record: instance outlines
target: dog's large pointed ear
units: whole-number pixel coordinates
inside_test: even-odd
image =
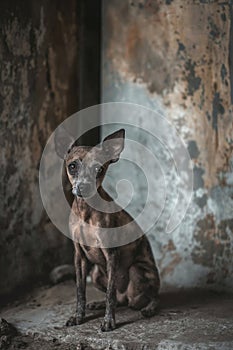
[[[120,155],[124,148],[125,133],[125,129],[121,129],[106,137],[103,141],[103,142],[102,146],[104,150],[108,155],[110,161],[111,158],[111,162],[117,162],[119,159]]]
[[[55,132],[54,141],[55,145],[55,149],[57,154],[60,158],[65,159],[66,154],[67,156],[68,151],[71,147],[75,141],[75,139],[62,127],[58,127],[56,131]]]

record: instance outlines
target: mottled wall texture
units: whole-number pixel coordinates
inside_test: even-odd
[[[0,243],[0,294],[5,295],[22,285],[32,284],[40,277],[48,274],[49,270],[58,263],[67,262],[72,260],[70,241],[57,232],[48,219],[43,209],[38,186],[38,171],[41,154],[44,146],[49,135],[62,120],[77,110],[77,83],[78,79],[77,58],[78,47],[77,40],[77,2],[72,0],[68,1],[25,1],[21,2],[2,0],[0,6],[0,63],[1,67],[0,96],[0,145],[1,149],[0,196],[0,220],[1,224]]]
[[[103,16],[103,56],[102,93],[103,101],[123,101],[137,103],[161,112],[174,125],[186,144],[193,162],[194,170],[194,188],[192,202],[182,225],[170,234],[165,234],[163,225],[157,226],[151,234],[153,249],[159,265],[163,285],[174,287],[198,287],[218,288],[232,291],[233,283],[233,133],[233,119],[231,107],[233,96],[233,29],[232,7],[231,3],[214,0],[172,0],[168,1],[146,0],[105,0]],[[141,123],[142,127],[148,122],[145,118]],[[151,130],[156,129],[156,124],[150,125]],[[131,173],[137,184],[137,177]],[[140,192],[143,196],[143,187]],[[141,205],[140,198],[137,204]]]

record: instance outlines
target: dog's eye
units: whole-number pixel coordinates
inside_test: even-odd
[[[76,169],[77,168],[76,163],[72,162],[74,163],[69,164],[68,168],[69,172],[71,175],[75,173]]]
[[[95,172],[97,175],[97,176],[101,174],[103,171],[103,167],[101,166],[95,166]]]

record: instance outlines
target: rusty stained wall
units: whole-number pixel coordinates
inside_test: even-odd
[[[190,1],[176,0],[172,1],[144,0],[105,0],[104,4],[103,19],[103,56],[102,93],[103,101],[122,101],[138,103],[162,112],[175,126],[187,145],[194,167],[194,187],[192,203],[181,226],[169,235],[163,233],[164,226],[156,227],[151,234],[151,241],[159,266],[163,284],[167,286],[189,287],[194,286],[220,288],[232,291],[233,281],[233,140],[233,118],[231,108],[231,102],[233,77],[229,63],[232,59],[233,23],[230,2],[194,0]],[[142,128],[146,123],[146,119],[141,122]],[[151,125],[152,131],[157,125]]]
[[[1,224],[0,247],[0,293],[5,295],[21,285],[25,286],[29,283],[36,282],[38,278],[48,274],[51,268],[60,263],[71,261],[72,257],[70,242],[54,228],[48,219],[43,209],[38,186],[38,172],[41,153],[48,137],[57,125],[66,117],[77,110],[77,54],[78,50],[77,41],[77,20],[76,1],[63,2],[59,1],[54,2],[40,1],[35,2],[27,1],[22,4],[14,1],[2,1],[0,7],[1,24],[0,39],[0,60],[1,64],[0,105],[1,112],[0,123],[1,162],[0,183],[0,220]]]

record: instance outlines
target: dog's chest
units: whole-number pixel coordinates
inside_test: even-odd
[[[106,260],[103,253],[101,249],[92,247],[84,246],[82,244],[82,249],[86,257],[91,263],[103,266],[107,265],[106,264]]]
[[[100,245],[99,235],[100,227],[97,226],[92,224],[91,220],[86,221],[81,217],[74,212],[71,212],[70,216],[69,225],[70,231],[72,238],[74,241],[79,243],[82,245],[92,247],[98,247],[98,245]]]

